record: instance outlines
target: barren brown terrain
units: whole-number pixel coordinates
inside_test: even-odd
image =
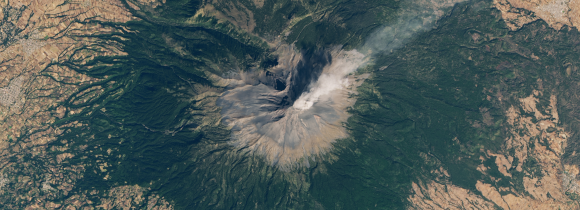
[[[105,55],[123,55],[122,49],[113,43],[106,48],[95,44],[100,41],[93,38],[81,38],[80,35],[112,32],[116,30],[97,23],[98,21],[107,22],[124,22],[135,19],[118,0],[107,1],[87,0],[82,1],[24,0],[1,0],[0,5],[0,39],[4,44],[0,46],[0,155],[0,194],[13,195],[3,201],[5,207],[16,208],[24,206],[28,209],[79,209],[82,205],[84,210],[93,203],[82,194],[69,195],[76,181],[82,178],[83,165],[67,163],[72,156],[69,152],[52,158],[46,151],[66,151],[68,147],[56,148],[47,148],[47,144],[56,140],[55,136],[64,132],[57,127],[50,126],[53,122],[66,116],[80,113],[83,110],[68,110],[60,104],[82,85],[99,81],[99,79],[87,77],[59,64],[61,61]],[[137,186],[122,186],[117,189],[112,189],[102,207],[106,209],[130,209],[132,204],[143,202],[141,197],[144,190]],[[28,167],[31,163],[22,158],[29,155],[45,157],[47,171],[33,171]],[[172,206],[161,198],[149,199],[151,209],[168,209]],[[54,203],[50,199],[63,194],[68,197],[63,203]],[[73,50],[83,47],[94,50],[75,54]]]
[[[502,12],[502,16],[511,30],[516,30],[520,28],[524,25],[537,20],[541,19],[548,23],[552,27],[559,31],[564,25],[577,28],[580,24],[580,2],[572,0],[494,0],[494,6]]]

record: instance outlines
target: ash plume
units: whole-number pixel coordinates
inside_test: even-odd
[[[316,82],[312,84],[309,91],[304,93],[293,106],[298,109],[309,109],[313,104],[317,102],[320,96],[327,94],[342,87],[348,83],[345,76],[354,72],[359,68],[369,63],[367,61],[377,54],[385,53],[389,53],[401,47],[419,33],[425,32],[433,28],[437,20],[444,15],[443,9],[450,7],[463,0],[419,0],[404,2],[402,11],[398,19],[394,24],[383,27],[371,34],[360,50],[363,54],[355,50],[344,52],[342,57],[335,59],[336,62],[328,66],[329,70],[322,74]]]

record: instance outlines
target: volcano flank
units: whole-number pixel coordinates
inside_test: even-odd
[[[355,75],[338,82],[332,91],[327,94],[316,94],[315,98],[307,101],[312,104],[306,108],[296,102],[304,101],[304,97],[313,94],[317,86],[316,81],[334,74],[345,66],[337,66],[340,60],[344,60],[348,63],[355,63],[354,68],[358,67],[365,56],[355,51],[344,52],[338,48],[316,52],[309,56],[296,51],[293,46],[285,45],[278,48],[276,53],[279,57],[277,65],[266,71],[258,72],[244,72],[232,79],[228,79],[228,90],[217,100],[217,105],[222,107],[222,122],[231,127],[233,144],[237,147],[249,150],[265,156],[268,162],[279,167],[284,170],[288,170],[298,166],[309,166],[309,157],[313,159],[329,150],[336,139],[343,138],[348,135],[342,125],[349,116],[345,109],[356,101],[348,96],[354,93],[351,88],[362,84],[362,80],[354,85]]]

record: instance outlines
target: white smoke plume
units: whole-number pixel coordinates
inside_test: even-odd
[[[373,33],[367,40],[361,50],[364,54],[360,53],[356,50],[347,51],[339,53],[330,65],[326,66],[322,74],[317,81],[310,86],[310,90],[301,95],[299,99],[294,103],[294,107],[301,110],[308,109],[317,102],[320,97],[338,89],[346,87],[348,83],[346,76],[354,72],[359,68],[366,64],[368,60],[378,53],[389,53],[401,47],[412,38],[418,34],[430,30],[434,26],[436,21],[440,19],[444,14],[443,9],[448,8],[464,0],[418,0],[416,1],[408,1],[402,4],[408,4],[401,7],[404,8],[396,22],[392,25],[388,25]]]
[[[342,51],[334,55],[332,63],[324,67],[323,71],[316,82],[312,84],[309,91],[301,95],[294,103],[294,108],[304,110],[311,108],[318,100],[321,96],[328,95],[330,92],[347,87],[349,83],[347,76],[355,71],[364,63],[365,55],[362,54],[355,50],[350,51]]]

